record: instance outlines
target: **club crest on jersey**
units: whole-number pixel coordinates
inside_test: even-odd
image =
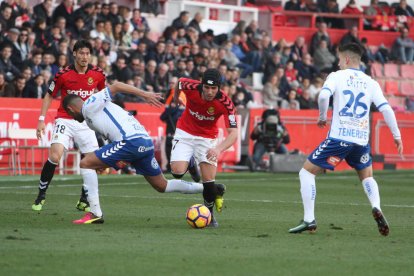
[[[214,115],[215,110],[213,106],[211,106],[207,109],[207,113],[210,115]]]
[[[369,159],[369,154],[367,153],[363,155],[362,155],[360,159],[360,162],[363,164],[365,164],[369,161],[370,157]]]
[[[92,85],[94,81],[92,77],[89,77],[87,81],[88,83],[88,85]]]
[[[157,160],[155,158],[154,156],[151,162],[151,165],[153,169],[155,169],[159,168],[159,166]]]
[[[333,156],[331,156],[327,158],[327,163],[335,167],[336,166],[340,163],[341,159],[339,157]]]

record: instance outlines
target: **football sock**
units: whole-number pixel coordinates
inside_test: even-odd
[[[316,190],[315,175],[312,174],[303,168],[302,168],[299,173],[300,183],[301,183],[301,187],[300,189],[303,203],[304,211],[304,221],[307,222],[311,222],[315,219],[314,210],[316,194]]]
[[[100,207],[99,197],[98,184],[98,178],[95,170],[89,169],[80,169],[81,174],[83,178],[84,183],[84,187],[90,207],[92,213],[98,217],[102,217],[102,211]]]
[[[362,183],[364,190],[371,204],[372,208],[377,208],[380,210],[381,210],[380,205],[380,197],[379,192],[378,185],[374,178],[372,177],[368,177],[363,180]]]
[[[87,196],[86,191],[84,186],[82,184],[81,194],[80,199],[83,200],[87,200]]]
[[[189,194],[194,194],[203,192],[203,185],[199,183],[189,182],[182,180],[177,179],[167,180],[167,185],[165,189],[165,193],[180,192],[180,193]]]
[[[203,190],[204,205],[209,208],[210,212],[213,212],[214,203],[217,195],[217,188],[214,180],[211,181],[203,182],[204,189]]]
[[[39,184],[39,193],[38,197],[40,197],[44,198],[49,185],[54,175],[55,169],[58,164],[53,162],[48,159],[44,165],[41,174]]]

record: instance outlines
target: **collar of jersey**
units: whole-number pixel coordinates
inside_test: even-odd
[[[73,64],[72,64],[68,67],[73,70],[77,73],[79,74],[79,73],[76,69],[75,65]],[[87,69],[84,74],[86,74],[92,67],[91,63],[90,65],[89,63]]]

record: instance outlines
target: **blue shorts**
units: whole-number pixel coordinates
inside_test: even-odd
[[[371,165],[372,164],[372,160],[370,152],[370,145],[363,146],[339,140],[333,139],[326,139],[308,156],[308,160],[312,163],[316,165],[325,169],[333,170],[343,159],[353,168],[357,170],[361,170]]]
[[[95,151],[96,156],[105,164],[117,170],[129,165],[132,165],[135,169],[137,174],[140,174],[146,176],[155,176],[161,174],[161,170],[154,156],[154,146],[151,139],[136,138],[136,139],[120,141],[111,143]]]

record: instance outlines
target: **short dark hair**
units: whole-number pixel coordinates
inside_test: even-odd
[[[350,44],[345,44],[340,46],[339,48],[339,52],[349,52],[353,53],[358,56],[361,57],[362,55],[362,49],[358,44],[354,43],[348,43]]]
[[[79,96],[75,94],[67,94],[69,95],[65,96],[62,102],[62,107],[67,111],[69,105],[76,99],[80,99],[80,96]]]
[[[75,52],[79,50],[80,49],[84,48],[88,48],[92,54],[93,51],[91,43],[87,40],[78,40],[75,44],[73,48],[73,52]]]

